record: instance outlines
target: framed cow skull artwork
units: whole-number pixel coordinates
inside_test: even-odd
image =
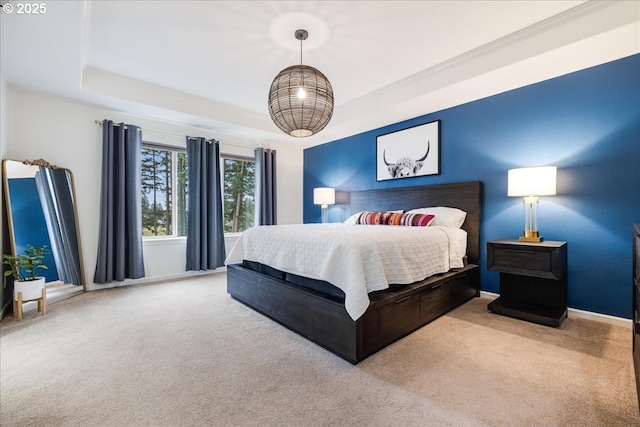
[[[376,164],[377,181],[389,180],[419,176],[436,175],[440,173],[440,155],[439,151],[440,129],[440,121],[436,120],[428,123],[381,135],[377,137],[376,152]]]

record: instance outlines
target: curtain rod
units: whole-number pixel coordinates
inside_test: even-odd
[[[188,135],[182,135],[163,131],[159,131],[150,129],[140,128],[143,131],[152,132],[154,133],[165,134],[165,135],[177,137],[185,139]],[[243,148],[253,149],[262,148],[260,147],[253,147],[253,148],[245,145],[237,144],[226,142],[224,142],[224,145],[228,145]],[[94,120],[94,123],[99,125],[102,126],[103,122],[102,120]],[[194,137],[189,137],[192,138],[196,138]],[[266,147],[261,147],[264,148]]]

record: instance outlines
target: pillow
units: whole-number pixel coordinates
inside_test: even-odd
[[[365,212],[361,211],[352,215],[346,220],[343,222],[346,224],[358,224],[358,220],[359,216]],[[404,213],[404,210],[396,210],[392,211],[388,211],[388,212],[397,213]]]
[[[402,214],[401,224],[398,225],[409,226],[421,226],[425,227],[429,226],[433,224],[436,218],[436,216],[432,214],[408,213]]]
[[[429,214],[429,215],[405,213],[389,211],[385,212],[372,212],[364,211],[359,214],[356,219],[356,224],[377,225],[389,225],[412,226],[429,226],[434,220],[436,216]]]
[[[344,224],[352,224],[352,225],[357,223],[357,218],[363,213],[361,212],[357,212],[344,221]]]
[[[378,225],[388,225],[399,224],[400,221],[403,214],[402,213],[389,211],[383,212],[373,212],[365,211],[357,218],[356,222],[357,224]]]
[[[459,209],[448,207],[441,206],[437,207],[429,207],[410,210],[406,213],[430,214],[435,215],[435,219],[431,225],[436,226],[441,226],[451,228],[461,228],[466,218],[467,213]]]

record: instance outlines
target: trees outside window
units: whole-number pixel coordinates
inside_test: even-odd
[[[144,146],[143,144],[142,155],[142,224],[144,237],[159,236],[186,236],[186,213],[187,179],[186,155],[184,151]]]
[[[221,161],[223,169],[223,175],[224,187],[223,191],[224,213],[224,217],[225,221],[224,228],[225,233],[237,233],[246,230],[254,225],[255,200],[255,165],[253,159],[234,157],[228,157],[222,156]]]

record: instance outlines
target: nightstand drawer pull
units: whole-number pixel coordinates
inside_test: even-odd
[[[534,254],[538,251],[530,250],[518,250],[506,249],[505,252],[508,252],[514,254]]]

